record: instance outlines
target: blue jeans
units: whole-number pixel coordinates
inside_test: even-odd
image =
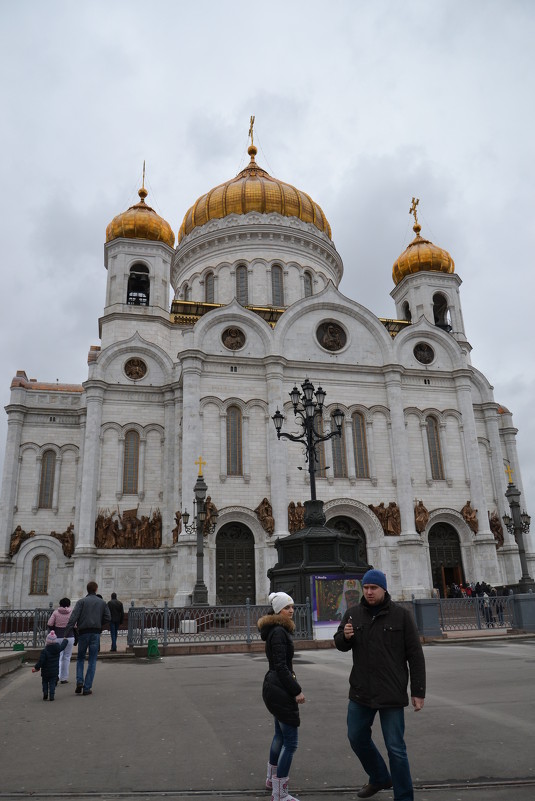
[[[351,746],[369,777],[369,784],[384,784],[392,780],[394,792],[394,801],[414,801],[412,782],[404,738],[404,708],[373,709],[350,700],[347,714],[348,736]],[[377,711],[379,715],[383,736],[389,759],[390,774],[383,758],[373,742],[371,735],[372,725]]]
[[[48,678],[42,677],[42,687],[43,695],[49,695],[50,699],[54,699],[57,680],[56,678]]]
[[[281,778],[288,777],[293,757],[298,745],[298,727],[281,722],[274,718],[275,730],[274,736],[270,747],[269,762],[272,766],[277,766],[277,776]]]
[[[83,685],[84,691],[91,689],[94,678],[100,642],[100,634],[92,633],[79,634],[76,673],[76,679],[77,685]],[[88,665],[84,682],[84,663],[87,650],[88,652]]]
[[[117,648],[117,636],[119,624],[110,621],[109,628],[110,626],[111,644],[111,650],[116,652]]]

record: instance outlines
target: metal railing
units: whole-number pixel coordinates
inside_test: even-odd
[[[479,597],[447,599],[439,599],[440,626],[443,631],[495,629],[500,628],[507,629],[513,625],[513,596],[491,596],[487,598]]]
[[[244,605],[196,607],[169,607],[166,601],[163,608],[130,607],[128,617],[128,646],[142,646],[155,637],[163,647],[170,644],[204,642],[244,642],[248,644],[261,639],[256,622],[264,615],[272,611],[271,605],[253,605],[248,602]],[[305,604],[295,605],[294,618],[295,628],[294,639],[312,639],[312,621],[310,604],[308,600]]]
[[[127,639],[128,646],[145,646],[149,639],[156,638],[161,646],[178,643],[213,642],[241,642],[250,643],[261,639],[257,626],[258,619],[271,611],[271,606],[249,604],[239,605],[196,607],[170,607],[166,601],[162,607],[135,607],[133,601],[128,613],[128,627],[119,629],[118,635],[121,640]],[[507,629],[513,626],[514,595],[483,598],[479,597],[452,599],[438,599],[439,624],[442,631],[483,630]],[[15,644],[27,647],[44,647],[47,633],[47,622],[51,613],[51,608],[38,608],[31,610],[0,610],[0,648],[12,648]],[[311,607],[308,598],[306,603],[295,605],[294,621],[296,626],[293,638],[300,640],[313,638]],[[414,614],[415,601],[404,601],[399,603]]]
[[[11,647],[15,645],[23,645],[27,647],[44,647],[47,633],[47,622],[51,613],[51,609],[38,608],[33,610],[0,610],[0,647]]]

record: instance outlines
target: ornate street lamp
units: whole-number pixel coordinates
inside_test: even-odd
[[[192,597],[192,605],[208,605],[208,591],[204,581],[204,533],[213,533],[217,520],[217,511],[215,507],[211,510],[209,524],[206,528],[206,518],[207,514],[206,505],[207,486],[202,475],[202,467],[205,463],[200,456],[194,464],[199,465],[199,472],[194,489],[193,512],[193,522],[189,525],[190,515],[186,509],[182,515],[185,529],[188,534],[196,533],[197,556],[197,575]]]
[[[503,521],[508,530],[514,537],[518,547],[522,573],[519,583],[520,592],[526,592],[535,590],[535,583],[529,573],[525,551],[524,538],[524,534],[529,532],[531,519],[529,515],[524,511],[520,512],[520,492],[510,479],[505,495],[508,500],[511,512],[511,515],[503,515]]]
[[[338,407],[332,414],[337,429],[323,436],[320,424],[322,420],[324,404],[326,393],[320,385],[317,390],[307,377],[301,387],[302,392],[295,386],[289,394],[293,407],[295,416],[303,429],[301,435],[295,435],[282,432],[284,416],[278,409],[272,418],[276,429],[278,439],[284,438],[296,442],[304,443],[306,449],[305,456],[308,466],[310,481],[311,500],[316,502],[316,488],[315,475],[318,462],[317,445],[336,436],[341,437],[344,418],[344,414]]]

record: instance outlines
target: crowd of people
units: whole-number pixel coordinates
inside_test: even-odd
[[[484,618],[487,628],[500,627],[505,626],[504,613],[504,603],[502,599],[511,593],[507,586],[502,587],[500,590],[484,581],[474,583],[460,584],[452,583],[448,588],[448,598],[475,598],[479,600],[479,607]]]

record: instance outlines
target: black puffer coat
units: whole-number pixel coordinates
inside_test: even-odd
[[[301,692],[301,687],[295,677],[292,664],[294,649],[292,634],[295,629],[295,625],[292,620],[279,614],[269,614],[262,617],[257,623],[262,639],[266,644],[265,650],[269,665],[269,669],[264,678],[262,694],[265,705],[271,714],[279,721],[296,727],[300,725],[299,708],[295,699]]]
[[[35,670],[41,670],[41,677],[47,679],[53,679],[58,677],[59,673],[59,663],[60,653],[65,649],[68,644],[68,640],[64,639],[62,641],[47,644],[42,650],[38,661],[35,666]]]

